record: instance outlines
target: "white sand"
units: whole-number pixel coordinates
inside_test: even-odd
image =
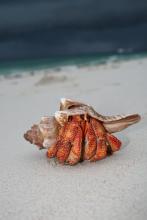
[[[48,220],[52,219],[89,220],[93,219],[110,220],[140,220],[147,219],[147,58],[144,59],[118,63],[110,63],[106,65],[79,68],[65,68],[60,72],[54,72],[50,70],[50,74],[46,77],[43,76],[43,72],[34,76],[26,76],[22,78],[6,79],[0,81],[0,190],[0,219],[5,220]],[[58,102],[61,97],[73,98],[93,105],[98,112],[106,115],[110,115],[124,113],[140,113],[142,116],[142,121],[116,135],[124,142],[122,149],[111,157],[95,163],[84,163],[73,167],[57,165],[47,160],[44,151],[39,151],[23,139],[23,134],[34,122],[38,122],[41,116],[53,114],[58,107]]]

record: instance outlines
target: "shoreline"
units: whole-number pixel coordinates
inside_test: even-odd
[[[101,56],[99,55],[83,56],[71,57],[63,59],[64,58],[60,59],[58,57],[57,62],[55,58],[54,59],[50,59],[46,58],[33,60],[22,60],[0,63],[0,78],[6,78],[21,77],[27,74],[33,75],[42,72],[42,70],[45,72],[55,71],[56,72],[61,71],[65,68],[78,68],[96,66],[106,65],[109,63],[118,63],[130,61],[135,60],[146,59],[147,57],[147,53],[145,52],[141,52],[143,53],[127,53],[105,54]]]

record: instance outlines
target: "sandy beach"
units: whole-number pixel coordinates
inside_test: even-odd
[[[61,219],[68,220],[95,220],[99,219],[104,220],[143,220],[147,219],[147,109],[147,58],[117,62],[109,62],[104,65],[85,66],[79,68],[75,66],[66,67],[59,69],[42,70],[35,74],[27,74],[21,77],[12,77],[0,79],[0,157],[0,219],[7,220],[57,220]],[[93,163],[85,162],[72,167],[60,165],[46,159],[45,151],[39,151],[35,147],[24,140],[23,135],[25,131],[29,129],[32,124],[39,122],[41,117],[45,115],[52,115],[59,107],[59,101],[61,97],[72,98],[90,104],[100,113],[104,115],[114,115],[124,113],[139,113],[142,117],[142,121],[115,135],[123,142],[122,149],[112,156],[100,161]]]

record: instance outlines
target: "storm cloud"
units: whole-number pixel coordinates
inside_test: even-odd
[[[104,53],[117,51],[119,48],[123,48],[127,50],[141,51],[147,49],[147,0],[73,0],[75,1],[64,0],[12,0],[14,1],[6,0],[0,2],[0,59],[2,60],[24,58],[35,58],[62,55],[71,55],[96,53],[97,52]]]

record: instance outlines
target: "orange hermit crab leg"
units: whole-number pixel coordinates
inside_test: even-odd
[[[91,161],[95,161],[100,160],[106,157],[107,155],[107,147],[105,141],[106,140],[98,140],[96,153],[95,154],[90,160]]]
[[[90,121],[91,123],[96,136],[99,138],[104,138],[106,133],[106,131],[103,125],[101,124],[103,123],[101,123],[97,120],[93,118],[91,118]]]
[[[90,119],[92,126],[94,130],[97,141],[97,147],[95,155],[92,157],[90,161],[94,161],[102,159],[106,157],[107,155],[107,147],[105,139],[106,139],[105,136],[106,132],[102,124],[95,119],[91,118],[93,119]]]
[[[47,157],[51,158],[56,156],[57,150],[58,150],[58,146],[57,143],[59,139],[63,139],[62,138],[64,134],[64,131],[66,126],[64,126],[60,129],[58,139],[56,142],[56,143],[55,143],[49,147],[47,153]]]
[[[48,158],[52,158],[55,157],[55,156],[57,152],[57,145],[55,142],[53,145],[48,148],[47,155]]]
[[[83,157],[85,158],[83,158],[84,160],[88,160],[95,154],[97,145],[96,138],[94,131],[90,122],[87,121],[86,123],[85,130],[85,142],[84,153]]]
[[[99,138],[103,137],[102,138],[104,137],[108,143],[108,145],[110,145],[113,152],[118,151],[120,149],[121,143],[116,137],[111,134],[109,134],[109,133],[105,131],[105,129],[102,124],[95,119],[92,119],[93,128],[95,129],[96,134]]]
[[[71,148],[69,143],[70,139],[74,136],[73,135],[72,125],[67,122],[62,129],[63,129],[63,131],[61,135],[60,135],[56,144],[57,148],[57,152],[56,156],[58,160],[60,163],[64,163],[66,160],[69,154],[70,150],[70,148]]]
[[[67,159],[66,162],[71,165],[74,165],[79,162],[81,158],[82,146],[83,137],[82,130],[80,126],[78,126],[75,137],[74,138],[72,144],[71,150]]]
[[[121,142],[114,136],[108,133],[107,132],[106,137],[107,139],[109,144],[110,144],[112,151],[114,152],[119,150],[121,146]]]
[[[58,160],[60,163],[64,163],[66,160],[70,152],[71,148],[72,145],[71,145],[74,140],[77,130],[78,126],[79,126],[77,122],[75,122],[69,121],[71,122],[67,122],[65,126],[65,129],[63,133],[62,138],[61,136],[57,143],[58,149],[57,154],[56,156]]]
[[[56,156],[59,162],[60,163],[64,164],[69,154],[71,149],[71,145],[70,142],[66,141],[68,142],[64,141],[60,141],[57,143],[58,149]]]

